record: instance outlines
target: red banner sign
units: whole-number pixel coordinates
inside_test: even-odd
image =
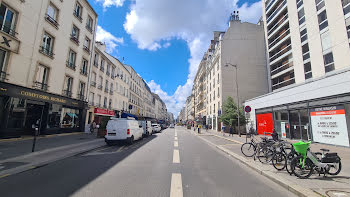
[[[268,113],[264,114],[258,114],[256,115],[257,127],[257,133],[260,135],[270,135],[273,131],[273,117],[272,113]]]
[[[115,112],[111,110],[98,108],[95,108],[94,111],[95,114],[100,115],[111,116],[115,116]]]

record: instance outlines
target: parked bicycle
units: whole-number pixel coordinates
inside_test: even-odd
[[[315,153],[311,152],[309,147],[312,142],[306,142],[302,142],[294,143],[293,145],[295,149],[300,155],[294,158],[291,162],[291,169],[293,174],[302,179],[309,178],[312,174],[315,169],[319,175],[322,174],[326,177],[326,174],[332,175],[336,175],[340,173],[341,169],[341,159],[337,153],[324,153],[330,151],[327,149],[321,149],[322,153],[317,152]]]

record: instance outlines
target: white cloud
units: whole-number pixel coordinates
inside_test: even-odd
[[[161,97],[167,105],[169,111],[177,115],[185,103],[187,96],[191,94],[193,82],[199,64],[204,54],[208,47],[213,36],[213,31],[223,31],[227,29],[227,23],[231,12],[236,9],[240,10],[242,21],[246,21],[256,23],[261,15],[261,1],[249,5],[245,2],[239,9],[237,5],[238,0],[146,0],[137,0],[131,5],[130,10],[126,17],[124,28],[126,31],[137,44],[140,49],[145,49],[153,51],[163,48],[169,47],[170,39],[181,39],[186,41],[190,52],[188,75],[187,82],[183,85],[179,85],[177,89],[173,95],[168,95],[153,79],[148,83],[151,89]]]
[[[107,8],[113,6],[119,7],[123,6],[123,4],[125,0],[94,0],[97,2],[103,3],[103,8]]]
[[[102,26],[97,26],[96,39],[96,41],[104,42],[106,45],[106,51],[109,53],[115,52],[116,51],[116,47],[120,44],[123,44],[124,42],[123,38],[120,38],[116,37],[109,32],[108,32],[101,27]]]

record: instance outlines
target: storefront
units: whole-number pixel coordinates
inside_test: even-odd
[[[85,103],[82,101],[69,98],[45,92],[11,84],[0,82],[0,138],[17,137],[24,135],[30,135],[34,133],[33,125],[39,120],[41,120],[41,128],[40,130],[41,134],[49,134],[65,132],[70,132],[83,131],[84,120],[81,118],[85,116],[86,111],[85,108]]]

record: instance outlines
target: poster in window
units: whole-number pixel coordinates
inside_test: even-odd
[[[282,136],[281,135],[282,138],[286,138],[286,122],[281,122],[281,134]]]
[[[273,130],[273,117],[272,113],[266,113],[264,114],[258,114],[256,115],[257,125],[257,133],[260,135],[271,135],[271,134]]]
[[[345,146],[349,146],[349,141],[346,120],[345,111],[344,106],[332,106],[330,107],[324,107],[313,109],[310,112],[312,128],[313,138],[314,142],[319,142],[329,144]]]

